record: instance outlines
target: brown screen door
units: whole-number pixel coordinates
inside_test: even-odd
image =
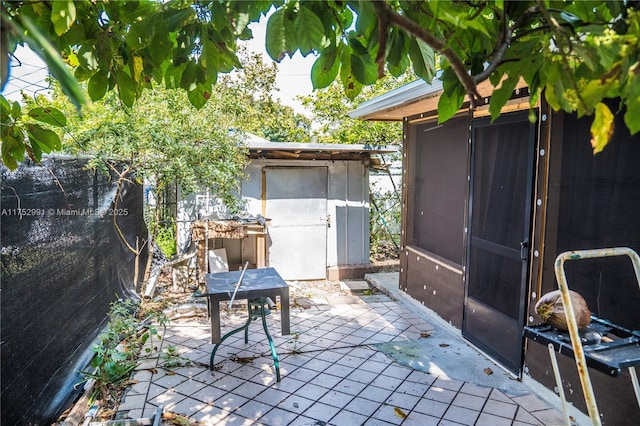
[[[535,126],[529,123],[526,112],[502,117],[491,124],[488,118],[475,120],[472,127],[472,150],[469,233],[465,287],[465,308],[463,322],[463,335],[473,343],[517,375],[521,373],[523,346],[522,331],[525,319],[525,302],[528,273],[528,240],[530,232]]]

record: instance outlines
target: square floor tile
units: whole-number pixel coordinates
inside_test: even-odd
[[[446,389],[457,392],[461,389],[464,382],[460,381],[442,378],[438,378],[434,384],[433,385],[433,386],[440,387],[444,389]]]
[[[356,397],[347,404],[344,408],[346,410],[368,417],[375,413],[380,406],[382,404],[365,398],[360,397]]]
[[[406,412],[411,411],[417,403],[422,398],[415,396],[401,393],[396,391],[387,399],[385,403],[389,405],[396,406],[403,409]]]
[[[549,409],[549,406],[538,397],[532,394],[528,395],[519,396],[511,398],[512,401],[518,404],[523,407],[525,407],[527,411],[532,412],[536,411]]]
[[[405,380],[405,381],[400,384],[396,390],[397,393],[406,394],[421,397],[424,395],[429,388],[429,385],[427,384],[418,383]]]
[[[287,374],[287,377],[305,382],[308,382],[314,379],[319,373],[319,372],[304,367],[300,367],[293,370]]]
[[[277,408],[273,408],[273,409],[259,419],[259,423],[272,426],[286,426],[290,425],[293,420],[298,416],[298,414]]]
[[[346,405],[353,399],[353,395],[351,395],[333,390],[330,390],[317,401],[335,407],[342,408]]]
[[[296,393],[296,394],[305,398],[310,399],[316,401],[320,399],[323,395],[327,393],[328,389],[311,383],[307,383],[301,387]]]
[[[305,368],[319,372],[323,372],[324,371],[328,368],[333,365],[333,363],[328,361],[325,361],[320,359],[314,358],[315,359],[311,359],[304,364],[304,368]]]
[[[453,405],[466,408],[473,409],[478,411],[482,410],[482,409],[486,402],[486,398],[468,394],[460,393],[456,395],[452,403]]]
[[[450,406],[445,413],[443,419],[448,420],[467,425],[474,425],[479,416],[480,412],[473,410],[461,407],[454,406]]]
[[[301,414],[305,413],[308,407],[312,405],[315,401],[308,399],[298,395],[289,395],[282,401],[277,405],[278,408],[295,413]]]
[[[543,424],[547,425],[564,424],[564,418],[562,413],[556,410],[550,409],[545,410],[537,411],[530,413],[539,420]]]
[[[277,382],[272,385],[273,388],[288,392],[289,393],[293,393],[297,391],[301,387],[305,384],[305,382],[291,377],[285,374],[281,377],[281,381]]]
[[[241,416],[252,420],[257,421],[263,416],[267,414],[272,408],[270,405],[262,403],[258,401],[252,400],[246,401],[246,398],[245,403],[240,406],[231,408],[230,412],[231,411],[233,415]]]
[[[512,426],[512,420],[507,418],[501,417],[486,413],[481,413],[475,424],[477,426]]]
[[[507,418],[513,419],[519,406],[515,404],[489,399],[486,403],[482,410],[483,412]]]
[[[438,387],[432,385],[429,390],[425,393],[424,398],[430,399],[448,404],[452,402],[456,395],[456,392]]]
[[[368,417],[355,413],[348,411],[340,411],[336,416],[331,419],[330,424],[335,425],[364,425]]]
[[[385,389],[395,390],[402,382],[402,379],[392,377],[383,375],[379,375],[371,384]]]
[[[491,392],[492,388],[488,387],[479,386],[471,383],[465,382],[460,391],[460,392],[471,395],[487,398]]]
[[[211,405],[215,405],[215,402],[220,398],[221,398],[228,393],[226,390],[220,389],[212,386],[208,386],[189,396],[202,402]]]
[[[436,426],[440,423],[440,418],[417,412],[413,411],[408,416],[402,424],[404,426]]]
[[[517,411],[516,415],[514,419],[515,421],[519,421],[524,423],[533,424],[537,424],[539,423],[538,419],[537,419],[525,409],[524,408],[520,406]]]
[[[404,380],[410,375],[413,370],[410,368],[405,367],[394,364],[387,366],[380,374],[398,379]]]
[[[236,394],[241,395],[247,398],[252,399],[264,392],[268,388],[264,385],[249,381],[247,381],[236,388],[232,391]]]
[[[266,390],[253,398],[251,398],[255,400],[272,406],[276,406],[290,395],[288,393],[278,389],[272,388],[266,388]]]
[[[313,379],[312,383],[316,385],[321,386],[327,389],[331,389],[335,387],[343,378],[329,374],[320,374]]]
[[[346,378],[363,383],[368,384],[370,383],[378,377],[378,375],[374,373],[362,370],[363,369],[357,369],[347,376]]]
[[[346,377],[354,371],[355,369],[354,367],[350,367],[338,364],[333,364],[324,370],[324,373],[329,374],[343,378]]]
[[[381,388],[376,386],[368,385],[359,395],[359,396],[378,402],[382,403],[386,401],[390,396],[394,390],[386,388]]]
[[[439,418],[441,418],[449,407],[449,404],[429,399],[422,398],[414,407],[413,410],[417,412],[430,415]]]
[[[309,407],[304,414],[304,416],[311,418],[317,421],[327,422],[337,414],[340,410],[339,408],[328,405],[322,403],[316,402]]]
[[[188,417],[190,417],[197,413],[208,405],[204,403],[195,399],[189,398],[185,398],[173,406],[172,411],[186,415]]]
[[[195,393],[207,385],[203,383],[195,380],[189,380],[185,381],[174,387],[175,391],[187,396],[189,396]]]
[[[404,419],[408,416],[408,412],[398,407],[394,407],[393,405],[384,404],[379,407],[379,409],[373,414],[372,418],[378,420],[385,422],[385,424],[392,424],[399,425],[403,423]]]
[[[359,394],[367,385],[363,383],[348,379],[344,379],[334,386],[333,389],[337,391],[342,392],[346,394],[355,396]]]

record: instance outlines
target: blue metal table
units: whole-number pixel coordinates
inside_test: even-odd
[[[265,306],[268,298],[280,298],[281,328],[282,335],[290,335],[289,287],[274,268],[262,268],[260,269],[249,269],[245,271],[241,284],[236,292],[235,299],[248,299],[248,320],[244,325],[228,333],[221,337],[220,326],[220,313],[219,302],[231,300],[236,289],[236,285],[241,275],[241,271],[211,273],[206,275],[206,283],[207,291],[199,296],[208,297],[210,310],[211,330],[211,343],[215,344],[210,360],[210,369],[214,368],[214,357],[217,350],[224,340],[233,334],[245,330],[245,343],[248,343],[248,327],[253,319],[261,318],[263,327],[269,342],[276,369],[277,378],[280,382],[279,362],[273,341],[268,330],[265,317],[267,313]]]

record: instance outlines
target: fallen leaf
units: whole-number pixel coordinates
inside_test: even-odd
[[[487,367],[487,368],[484,369],[484,373],[487,375],[489,375],[493,374],[493,370],[492,369]]]
[[[163,411],[162,418],[164,420],[172,420],[176,418],[177,416],[177,414],[172,412],[166,411],[164,413]]]
[[[394,410],[394,414],[399,417],[403,419],[407,417],[406,413],[400,408],[399,407],[395,407]]]

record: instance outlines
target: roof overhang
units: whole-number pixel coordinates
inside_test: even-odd
[[[443,91],[442,81],[436,77],[430,85],[423,80],[414,81],[361,104],[353,111],[348,114],[351,118],[376,121],[401,121],[407,117],[412,117],[422,114],[434,114],[437,110],[438,102]],[[480,95],[485,98],[485,104],[495,88],[488,80],[478,84],[477,89]],[[516,86],[516,90],[526,87],[526,83],[521,79]],[[470,98],[466,97],[464,103],[468,102]]]
[[[317,160],[321,159],[330,160],[338,160],[342,159],[351,160],[369,159],[374,156],[382,154],[388,154],[397,152],[397,148],[377,145],[363,144],[336,144],[302,143],[276,142],[249,140],[247,146],[250,158],[291,159],[308,159]]]

